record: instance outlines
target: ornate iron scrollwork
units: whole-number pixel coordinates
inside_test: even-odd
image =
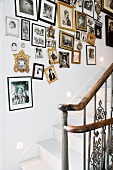
[[[102,121],[105,117],[106,114],[103,107],[102,106],[102,101],[100,99],[99,104],[99,106],[96,112],[95,119],[96,117],[96,121]]]

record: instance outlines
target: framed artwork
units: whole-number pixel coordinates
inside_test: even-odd
[[[12,36],[19,37],[19,20],[14,18],[8,17],[6,17],[6,36],[10,36],[8,35]]]
[[[23,72],[27,72],[27,74],[30,70],[29,66],[29,62],[30,56],[25,54],[26,53],[22,50],[20,51],[18,52],[20,53],[14,54],[13,54],[15,62],[14,67],[15,68],[13,68],[15,72],[19,72],[18,71],[22,73]]]
[[[70,4],[70,0],[58,0],[63,2],[69,4]]]
[[[47,28],[47,37],[49,38],[53,38],[54,40],[55,36],[55,30],[52,25],[51,26]]]
[[[113,47],[113,18],[110,16],[106,15],[105,17],[105,21],[106,35],[106,45],[109,46]]]
[[[64,32],[60,30],[60,38],[59,36],[60,39],[59,48],[62,48],[68,50],[73,50],[74,46],[74,35],[70,34],[66,32]]]
[[[83,32],[82,30],[82,35],[81,38],[82,36],[81,40],[84,42],[87,42],[87,37],[88,33],[87,32]]]
[[[76,12],[76,29],[83,31],[87,31],[87,15],[84,13],[77,11]]]
[[[59,68],[70,68],[69,57],[69,52],[63,52],[59,51]]]
[[[95,22],[94,18],[93,18],[89,16],[87,16],[87,26],[89,26],[93,28],[95,27]]]
[[[44,70],[44,65],[38,63],[34,63],[33,66],[32,78],[34,79],[43,80]]]
[[[32,23],[32,39],[31,43],[33,46],[37,46],[45,48],[46,46],[46,27]]]
[[[81,32],[77,30],[76,31],[76,38],[77,40],[81,40]]]
[[[29,108],[33,107],[33,103],[32,86],[32,80],[30,76],[23,76],[21,77],[9,77],[7,78],[8,86],[8,92],[9,106],[9,110],[12,111],[16,110]]]
[[[52,48],[56,48],[56,40],[52,40]]]
[[[101,0],[101,10],[107,14],[113,16],[113,1],[107,0]]]
[[[72,62],[70,63],[75,64],[80,64],[81,62],[81,51],[77,50],[72,50]]]
[[[54,25],[56,24],[56,3],[53,2],[48,0],[42,0],[40,4],[40,12],[39,19],[44,22]]]
[[[40,2],[40,0],[36,1],[38,0],[28,0],[30,1],[26,0],[28,1],[24,0],[15,0],[15,15],[18,17],[20,17],[28,19],[35,20],[37,21],[38,17]]]
[[[96,47],[94,46],[86,45],[86,57],[87,65],[96,65]]]
[[[101,12],[101,8],[100,4],[96,3],[98,4],[95,4],[95,11],[97,14],[98,16]]]
[[[51,47],[52,45],[52,40],[51,39],[47,39],[46,41],[46,45],[47,47]]]
[[[78,6],[81,7],[82,7],[83,3],[83,0],[78,0]]]
[[[83,9],[82,7],[83,11],[83,12],[92,17],[94,16],[94,7],[95,3],[94,5],[94,0],[83,0]]]
[[[89,32],[95,35],[95,29],[93,27],[87,26],[87,32]]]
[[[78,42],[77,47],[78,50],[82,50],[83,46],[82,42]]]
[[[102,23],[97,21],[96,20],[95,27],[95,34],[96,38],[102,39]]]
[[[35,59],[43,58],[43,51],[42,47],[39,47],[35,48]]]
[[[87,43],[92,44],[90,45],[95,45],[96,36],[95,35],[90,33],[91,32],[88,32],[87,39]]]
[[[14,41],[11,45],[11,50],[13,51],[17,51],[18,47],[17,43],[15,42]]]
[[[55,69],[53,65],[49,66],[51,67],[45,68],[45,70],[44,71],[47,78],[48,83],[51,84],[51,83],[57,81],[55,80],[59,80],[58,79]]]
[[[48,52],[49,58],[51,64],[55,64],[59,63],[59,57],[58,59],[57,49],[55,48],[48,48]]]
[[[70,3],[75,9],[76,7],[77,0],[70,0]]]
[[[75,31],[75,24],[74,11],[74,7],[65,3],[61,2],[62,1],[58,1],[58,27],[63,29],[71,31]]]
[[[30,41],[30,21],[22,19],[21,20],[21,39],[26,41]]]

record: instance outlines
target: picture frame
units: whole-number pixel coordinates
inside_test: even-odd
[[[19,37],[19,20],[17,19],[6,16],[5,21],[6,19],[6,36],[12,36]]]
[[[46,42],[46,46],[48,47],[52,47],[52,40],[51,39],[47,39]]]
[[[30,21],[29,20],[21,19],[21,40],[30,41]]]
[[[41,47],[36,47],[35,50],[35,59],[44,58],[43,53],[43,48]]]
[[[101,0],[95,0],[96,3],[101,4]]]
[[[70,68],[69,54],[69,52],[65,52],[59,51],[59,68]]]
[[[14,1],[15,3],[15,13],[16,17],[21,17],[23,18],[37,21],[38,19],[39,12],[39,8],[41,1],[41,0],[36,1],[38,0],[31,0],[27,1],[27,4],[25,0],[16,0]]]
[[[59,0],[57,1],[61,1],[65,3],[70,4],[70,0]]]
[[[75,18],[74,11],[74,7],[68,4],[64,3],[60,1],[58,1],[58,28],[59,28],[71,31],[75,31],[75,19],[74,16]]]
[[[87,15],[84,13],[77,11],[76,12],[76,28],[77,30],[86,31],[87,33]]]
[[[84,42],[87,42],[87,39],[88,33],[83,31],[82,32],[81,40]]]
[[[76,31],[76,40],[79,40],[80,42],[81,38],[81,32],[77,30]]]
[[[19,53],[13,54],[15,62],[14,67],[15,68],[13,68],[15,72],[19,72],[18,71],[22,73],[25,72],[27,72],[27,74],[30,70],[29,66],[29,62],[30,56],[25,54],[26,53],[22,50],[20,50]]]
[[[93,34],[89,32],[88,31],[87,39],[87,43],[92,44],[90,45],[95,45],[96,36]]]
[[[87,45],[86,46],[86,59],[87,65],[96,65],[96,47],[95,46]]]
[[[57,79],[58,81],[58,79],[55,69],[53,65],[49,66],[49,67],[44,69],[45,74],[48,82],[50,84],[56,81]]]
[[[105,18],[105,25],[106,39],[106,45],[112,47],[113,47],[113,37],[112,39],[113,35],[113,17],[106,15]]]
[[[57,8],[56,3],[53,2],[49,0],[44,0],[42,1],[41,1],[40,5],[40,9],[39,20],[40,20],[49,24],[54,25],[56,24],[56,6]]]
[[[61,48],[72,51],[74,47],[74,42],[75,36],[66,32],[60,30],[59,38],[60,40],[59,44],[59,48]]]
[[[32,80],[30,76],[24,76],[20,77],[7,77],[8,91],[8,95],[9,107],[9,111],[13,111],[17,110],[30,108],[33,107],[33,102],[32,85]]]
[[[52,48],[56,48],[56,40],[52,40],[52,45],[51,43]]]
[[[81,51],[79,50],[72,50],[72,59],[71,63],[74,64],[80,64],[81,62]]]
[[[33,67],[32,76],[33,79],[43,80],[44,72],[44,65],[42,64],[37,63],[33,63]]]
[[[46,27],[41,25],[39,25],[32,23],[32,36],[31,45],[33,46],[46,48]]]
[[[82,7],[83,3],[83,0],[78,0],[78,6],[81,7]]]
[[[83,12],[88,15],[92,17],[94,17],[94,7],[95,3],[94,5],[94,0],[83,0],[82,12]]]
[[[95,34],[96,38],[101,39],[102,39],[102,23],[97,21],[95,23]]]
[[[59,57],[58,59],[57,49],[55,48],[48,48],[48,52],[49,58],[51,64],[55,64],[59,63]]]
[[[77,0],[70,0],[70,4],[75,8],[76,8]]]
[[[101,11],[111,16],[113,16],[113,2],[110,2],[109,4],[109,0],[104,1],[106,0],[101,0]]]
[[[54,39],[55,37],[55,30],[51,24],[50,27],[47,27],[47,37],[50,38]]]

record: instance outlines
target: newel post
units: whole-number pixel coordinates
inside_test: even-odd
[[[66,112],[62,112],[62,170],[69,170],[68,155],[68,131],[67,133],[64,129],[64,125],[67,125],[67,119],[68,115],[67,110]]]

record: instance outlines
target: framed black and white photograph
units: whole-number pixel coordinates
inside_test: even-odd
[[[30,76],[24,76],[20,77],[9,77],[7,78],[8,84],[8,92],[9,106],[9,110],[11,111],[15,110],[24,109],[28,108],[33,107],[33,103],[32,86],[32,80]]]
[[[42,2],[41,0],[40,8],[40,12],[39,19],[44,22],[54,25],[56,24],[56,3],[53,2],[48,0],[43,0]]]
[[[113,17],[113,1],[111,0],[101,0],[101,10],[107,14]]]
[[[37,46],[45,48],[46,46],[46,27],[32,23],[32,38],[31,43],[33,46]]]
[[[81,40],[81,32],[77,30],[76,31],[76,38],[77,40]]]
[[[30,41],[30,21],[22,19],[21,20],[21,39],[26,41]]]
[[[8,17],[7,15],[6,20],[6,36],[12,36],[19,37],[19,20],[14,18]]]
[[[87,31],[87,15],[86,14],[82,12],[76,11],[75,15],[76,13],[76,29],[79,30],[83,31]]]
[[[59,68],[70,68],[69,54],[69,52],[63,52],[59,51]]]
[[[33,67],[32,78],[35,79],[43,80],[44,72],[44,65],[43,64],[35,63],[34,62]]]
[[[45,74],[48,82],[50,84],[56,81],[57,79],[58,81],[58,75],[57,77],[56,71],[54,67],[54,65],[52,65],[44,69]]]
[[[84,43],[85,42],[87,41],[87,37],[88,33],[83,31],[82,30],[81,39]]]
[[[47,47],[51,47],[52,45],[52,39],[46,39],[46,45]]]
[[[105,23],[106,37],[106,45],[112,47],[113,47],[113,17],[106,15],[105,18]]]
[[[40,0],[15,0],[15,15],[18,17],[20,17],[28,19],[35,20],[37,21],[39,12]]]
[[[75,9],[76,7],[77,0],[70,0],[70,3]]]
[[[94,46],[86,45],[86,57],[87,65],[96,65],[96,47]]]
[[[43,48],[42,47],[39,47],[35,48],[35,59],[43,58],[44,57],[43,54]]]
[[[101,39],[102,39],[102,23],[97,21],[95,23],[95,34],[96,38]]]
[[[55,48],[48,48],[48,52],[49,58],[51,64],[55,64],[59,63],[59,58],[57,53],[57,49]]]
[[[92,17],[94,17],[94,0],[83,0],[83,12]]]

